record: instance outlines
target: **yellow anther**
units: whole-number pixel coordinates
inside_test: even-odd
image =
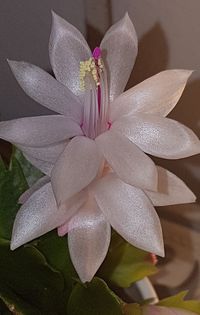
[[[99,73],[102,72],[103,66],[102,62],[100,58],[95,62],[95,59],[92,57],[91,56],[88,60],[84,61],[80,61],[80,73],[79,71],[80,88],[81,90],[85,90],[85,78],[87,74],[91,73],[92,77],[98,87],[100,85],[99,78]]]

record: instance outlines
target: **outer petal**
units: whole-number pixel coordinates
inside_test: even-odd
[[[34,158],[33,157],[28,155],[28,154],[23,153],[24,157],[34,166],[37,168],[43,173],[49,176],[51,175],[51,172],[53,168],[54,164],[50,162],[44,161]]]
[[[110,92],[110,100],[113,101],[116,97],[122,93],[126,85],[132,70],[137,54],[138,45],[136,32],[134,27],[127,13],[119,22],[115,24],[108,30],[103,39],[100,46],[103,51],[103,55],[108,72],[108,77]]]
[[[52,171],[52,184],[58,204],[62,203],[70,197],[84,188],[95,178],[98,172],[100,165],[101,161],[101,157],[99,153],[95,142],[89,138],[83,137],[74,137],[70,142],[66,148],[57,161]]]
[[[64,86],[55,79],[49,74],[43,70],[38,67],[31,64],[25,62],[9,61],[9,64],[18,82],[27,95],[28,95],[32,98],[37,102],[46,107],[56,112],[63,114],[69,118],[71,118],[79,123],[81,122],[82,116],[82,106],[77,98],[68,88]]]
[[[18,201],[20,204],[24,204],[31,196],[32,194],[43,186],[50,182],[50,180],[49,176],[44,176],[42,177],[27,190],[21,195]]]
[[[79,84],[79,73],[80,61],[88,60],[92,55],[87,43],[81,33],[72,25],[57,15],[53,11],[53,20],[52,29],[49,46],[50,59],[53,70],[57,79],[69,88],[74,94],[78,95],[82,94]]]
[[[76,198],[72,199],[65,205],[65,209],[58,211],[52,188],[50,183],[48,183],[35,192],[22,206],[17,214],[14,224],[11,243],[11,249],[13,250],[22,245],[44,234],[62,224],[79,210],[85,200],[83,195],[76,196]]]
[[[98,146],[103,155],[114,171],[122,180],[131,185],[146,189],[153,190],[157,190],[157,170],[155,165],[151,159],[146,155],[135,145],[125,137],[111,130],[99,136],[96,140]]]
[[[68,234],[68,242],[70,254],[73,263],[82,282],[91,281],[93,277],[102,263],[107,253],[110,242],[111,233],[111,229],[110,224],[106,222],[103,213],[99,209],[95,202],[92,204],[88,204],[80,210],[73,221],[73,228]]]
[[[169,307],[158,306],[148,305],[149,306],[144,306],[143,311],[143,315],[195,315],[196,313],[183,309],[179,308]]]
[[[78,135],[82,135],[82,131],[79,125],[73,121],[61,115],[50,115],[46,116],[42,116],[22,118],[3,122],[0,123],[0,138],[16,144],[27,146],[40,147],[46,146]]]
[[[64,150],[69,142],[69,140],[66,140],[52,145],[41,147],[31,147],[18,145],[18,149],[19,147],[23,152],[24,153],[36,159],[38,159],[42,161],[50,162],[51,163],[55,163],[59,156]]]
[[[163,256],[164,254],[162,234],[160,222],[157,214],[150,201],[141,189],[126,184],[112,174],[109,174],[98,182],[98,184],[93,188],[95,198],[99,207],[107,219],[116,231],[131,244],[141,249]]]
[[[167,116],[170,111],[174,108],[178,101],[181,96],[184,89],[187,81],[192,72],[188,70],[166,70],[155,75],[151,77],[139,84],[125,92],[116,99],[111,106],[111,121],[115,120],[120,116],[129,114],[135,112],[141,112],[159,115],[160,116]]]
[[[178,204],[182,204],[195,202],[196,198],[192,191],[190,190],[182,180],[172,173],[165,169],[161,167],[157,167],[158,171],[158,191],[156,192],[150,191],[146,191],[146,193],[151,200],[155,207],[156,206],[162,206]]]
[[[112,128],[126,136],[129,140],[135,143],[140,149],[149,154],[163,158],[173,159],[177,159],[186,157],[194,155],[200,153],[200,142],[199,140],[192,130],[178,122],[167,118],[163,118],[158,116],[140,113],[138,113],[135,115],[123,117],[114,123]]]

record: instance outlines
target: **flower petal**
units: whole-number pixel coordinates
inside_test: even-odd
[[[164,255],[162,232],[160,222],[158,216],[149,199],[142,190],[124,183],[113,174],[109,174],[97,182],[93,189],[94,196],[100,209],[115,230],[126,240],[133,245],[139,248],[156,254],[162,256]]]
[[[9,64],[19,84],[25,92],[28,95],[37,102],[46,107],[54,111],[64,115],[70,118],[79,123],[81,122],[82,118],[82,106],[77,97],[66,87],[60,83],[49,74],[43,70],[38,67],[31,64],[25,62],[9,61]]]
[[[70,254],[73,263],[80,278],[83,283],[91,281],[93,277],[104,260],[107,253],[110,242],[111,233],[111,229],[110,224],[106,222],[103,213],[99,209],[95,201],[91,204],[88,204],[78,212],[73,221],[73,227],[68,234],[68,242]]]
[[[59,205],[72,196],[76,193],[80,191],[88,185],[96,176],[98,172],[100,165],[101,161],[101,157],[98,151],[95,141],[85,137],[75,137],[69,143],[64,151],[60,156],[55,165],[52,171],[52,184],[53,188],[58,204]]]
[[[182,180],[172,173],[165,169],[161,167],[157,167],[158,171],[158,191],[156,192],[145,190],[146,193],[154,205],[155,206],[162,206],[178,204],[182,204],[195,202],[196,198],[192,191],[190,190]]]
[[[130,116],[123,117],[114,123],[112,127],[114,130],[119,132],[126,136],[129,140],[136,144],[141,150],[147,153],[158,157],[170,159],[177,159],[187,157],[196,154],[200,153],[200,141],[191,129],[174,120],[153,115],[141,113],[137,113],[137,114]]]
[[[89,59],[92,55],[89,47],[87,43],[82,35],[75,27],[53,12],[52,32],[50,37],[49,50],[51,64],[56,77],[59,81],[68,87],[74,94],[79,95],[83,93],[80,89],[79,80],[80,61],[84,61]]]
[[[134,27],[127,13],[126,14],[123,19],[122,19],[111,27],[106,33],[102,41],[100,46],[103,51],[103,58],[109,75],[108,82],[109,80],[110,96],[110,100],[113,101],[116,97],[122,93],[126,85],[130,75],[137,55],[138,45],[136,32]]]
[[[125,137],[117,133],[112,130],[110,130],[96,138],[96,142],[100,150],[109,164],[116,173],[122,180],[131,185],[146,189],[153,190],[157,190],[157,170],[155,165],[151,159],[145,154],[135,145]]]
[[[15,219],[12,236],[11,245],[11,249],[13,250],[22,245],[48,232],[53,229],[62,224],[79,210],[85,200],[83,195],[81,194],[72,199],[65,204],[65,209],[58,211],[52,188],[50,183],[48,183],[32,194],[30,198],[24,203],[18,212]]]
[[[44,161],[34,158],[33,157],[28,155],[23,152],[24,157],[34,166],[38,169],[43,173],[46,175],[50,176],[51,174],[51,172],[53,168],[54,164],[50,162]]]
[[[64,150],[69,142],[69,140],[64,141],[60,142],[59,142],[52,145],[41,147],[30,147],[26,146],[18,145],[18,147],[23,153],[28,155],[36,159],[38,159],[42,161],[50,162],[51,163],[55,163],[59,156]]]
[[[41,178],[27,190],[21,195],[18,201],[20,204],[24,204],[30,197],[32,194],[46,184],[50,182],[50,180],[49,176],[44,176]]]
[[[47,116],[43,116],[29,117],[21,118],[3,122],[0,122],[0,138],[1,138],[10,142],[26,146],[32,146],[41,147],[55,143],[78,135],[82,135],[82,131],[79,125],[73,121],[61,115],[49,115]]]
[[[197,314],[188,310],[183,309],[179,308],[171,307],[166,307],[160,306],[148,305],[143,307],[143,311],[142,314],[145,315],[193,315]]]
[[[166,70],[155,75],[149,78],[132,88],[125,92],[121,95],[112,103],[111,108],[111,121],[115,121],[119,117],[123,115],[127,115],[136,112],[140,112],[159,115],[160,116],[167,116],[172,109],[174,108],[182,94],[188,79],[192,72],[188,70]]]

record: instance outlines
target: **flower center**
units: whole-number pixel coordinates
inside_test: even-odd
[[[86,136],[93,139],[97,137],[101,133],[108,129],[107,121],[108,113],[108,105],[109,107],[108,98],[108,94],[107,79],[106,70],[101,57],[101,49],[98,47],[96,47],[93,52],[92,57],[85,61],[80,61],[80,89],[85,92],[84,95],[84,114],[82,126],[82,130]]]

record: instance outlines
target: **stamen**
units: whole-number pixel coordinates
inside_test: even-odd
[[[92,57],[85,61],[81,61],[80,64],[80,71],[79,75],[80,81],[80,89],[84,91],[85,89],[85,79],[87,74],[92,74],[93,80],[94,80],[97,87],[100,85],[100,73],[101,73],[103,69],[103,65],[101,59],[101,49],[98,47],[96,47],[93,52]]]
[[[85,135],[91,139],[95,139],[98,135],[107,130],[112,126],[108,121],[109,107],[108,86],[106,69],[101,58],[101,49],[98,47],[96,47],[93,52],[91,57],[88,60],[80,62],[80,87],[82,90],[86,90],[85,96],[84,107],[84,112],[83,123],[81,127]]]

